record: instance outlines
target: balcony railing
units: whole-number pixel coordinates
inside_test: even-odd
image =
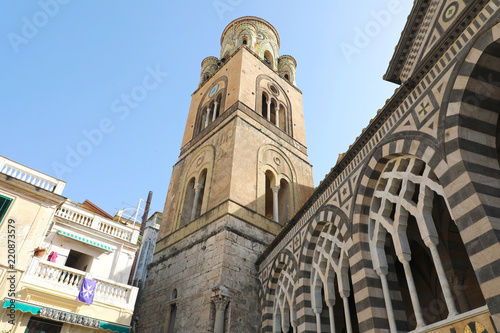
[[[121,239],[136,244],[139,236],[139,230],[134,229],[120,224],[120,223],[107,219],[72,205],[66,203],[56,210],[55,215],[62,218],[73,222]]]
[[[66,183],[66,182],[60,180],[23,165],[16,162],[8,159],[0,155],[0,173],[2,173],[48,191],[57,194],[61,195]]]
[[[56,293],[65,293],[76,297],[80,290],[82,282],[85,277],[89,277],[96,282],[94,301],[114,305],[118,307],[133,310],[137,296],[138,288],[106,279],[94,277],[90,277],[86,272],[60,265],[47,261],[41,261],[38,257],[33,257],[26,273],[20,281],[46,288]]]

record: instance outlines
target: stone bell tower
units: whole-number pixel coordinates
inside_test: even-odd
[[[178,162],[174,165],[165,205],[153,262],[150,266],[144,296],[139,305],[139,332],[218,332],[258,332],[261,322],[258,298],[259,288],[255,263],[258,256],[312,193],[313,187],[312,166],[308,163],[301,91],[296,86],[296,60],[289,55],[279,56],[280,39],[276,29],[265,20],[255,17],[242,17],[231,22],[222,33],[220,58],[208,57],[203,60],[199,86],[193,93]]]

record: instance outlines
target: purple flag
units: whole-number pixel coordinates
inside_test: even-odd
[[[96,286],[96,281],[91,280],[91,279],[84,278],[81,287],[77,300],[83,302],[87,304],[92,304],[93,302],[94,295]]]

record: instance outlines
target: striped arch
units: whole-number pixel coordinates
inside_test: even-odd
[[[367,331],[389,330],[389,323],[380,279],[373,267],[369,244],[368,230],[369,220],[369,213],[373,194],[380,175],[389,160],[399,156],[410,155],[417,157],[429,165],[438,178],[441,179],[447,170],[447,166],[443,159],[443,155],[425,143],[414,139],[399,139],[385,143],[375,149],[361,174],[358,181],[353,218],[352,237],[352,245],[349,252],[351,269],[351,274],[357,311],[365,311],[367,320],[358,323],[362,331]],[[403,331],[407,321],[401,296],[396,284],[390,283],[391,291],[395,296],[396,301],[393,300],[393,305],[396,323]]]
[[[442,178],[442,184],[448,196],[451,209],[474,268],[490,311],[496,324],[500,326],[500,288],[489,287],[500,284],[500,276],[495,274],[500,266],[498,255],[500,236],[500,171],[498,153],[500,99],[500,39],[496,39],[500,32],[500,23],[497,24],[479,36],[473,44],[462,64],[458,65],[458,74],[450,94],[450,102],[447,108],[444,122],[446,157],[450,164],[450,168]]]
[[[344,241],[351,238],[348,225],[348,217],[340,208],[332,205],[325,205],[321,210],[317,212],[316,218],[311,221],[304,236],[302,251],[299,261],[300,265],[301,273],[305,270],[310,271],[310,265],[313,255],[315,245],[323,227],[328,223],[334,224],[341,232],[342,237]]]
[[[287,250],[283,250],[275,259],[270,269],[269,278],[264,287],[262,319],[262,332],[274,332],[277,319],[280,323],[278,332],[280,333],[283,321],[290,323],[296,320],[296,305],[295,296],[297,285],[297,262],[291,253]],[[277,306],[280,306],[280,313],[283,317],[276,318],[275,311]],[[286,314],[282,311],[287,305],[290,316],[285,319]],[[288,287],[285,291],[283,287],[284,282],[288,283]]]
[[[300,323],[299,330],[301,332],[311,331],[316,332],[316,319],[311,306],[306,306],[306,304],[312,304],[311,285],[311,274],[313,269],[312,264],[314,252],[321,232],[326,225],[331,224],[338,230],[343,242],[351,238],[348,225],[348,219],[344,212],[338,207],[331,205],[327,205],[317,212],[316,217],[311,220],[304,235],[304,239],[301,246],[301,250],[299,262],[300,270],[298,281],[298,288],[296,298],[305,300],[297,305],[297,310],[300,315],[298,319]]]

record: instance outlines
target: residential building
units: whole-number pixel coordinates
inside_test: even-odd
[[[83,204],[78,204],[62,196],[64,182],[0,156],[0,197],[2,204],[0,231],[0,245],[2,249],[0,261],[0,294],[3,304],[0,314],[0,330],[35,333],[42,332],[129,332],[138,289],[127,284],[136,251],[139,231],[112,220],[100,208],[88,201]],[[85,278],[95,282],[95,289],[88,289],[94,300],[89,304],[77,300]],[[39,247],[46,251],[33,251]]]

